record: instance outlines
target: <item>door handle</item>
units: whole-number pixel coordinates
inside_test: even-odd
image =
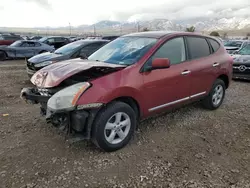
[[[192,72],[188,70],[186,70],[184,71],[180,74],[185,75],[186,75]]]
[[[213,64],[213,67],[215,67],[219,66],[219,62],[218,64],[217,62]]]

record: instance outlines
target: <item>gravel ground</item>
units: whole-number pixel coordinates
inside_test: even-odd
[[[0,63],[0,168],[0,187],[23,187],[31,188],[47,187],[51,188],[56,187],[145,187],[200,187],[229,187],[233,188],[240,187],[250,188],[250,82],[233,82],[227,91],[225,100],[221,108],[215,111],[204,110],[198,103],[190,105],[170,113],[163,114],[157,117],[151,118],[140,123],[139,128],[135,136],[128,146],[121,150],[111,153],[105,153],[96,148],[92,143],[84,141],[72,144],[67,143],[64,137],[58,134],[54,128],[47,124],[40,115],[38,106],[26,104],[19,98],[21,88],[31,85],[25,71],[24,61],[6,61]]]

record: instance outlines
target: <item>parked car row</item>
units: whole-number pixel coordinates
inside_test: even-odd
[[[157,31],[136,33],[122,36],[110,42],[99,39],[73,42],[62,47],[51,53],[46,53],[33,57],[27,61],[27,68],[36,71],[31,78],[34,87],[21,89],[21,98],[30,103],[41,105],[41,112],[46,118],[47,122],[51,123],[73,139],[79,140],[84,139],[92,140],[96,145],[106,151],[114,151],[126,146],[131,139],[140,120],[162,112],[195,101],[202,101],[203,106],[211,110],[215,110],[222,104],[226,90],[229,86],[232,76],[233,57],[226,51],[221,41],[215,38],[192,33]],[[39,70],[39,66],[44,68]]]
[[[27,72],[29,76],[30,77],[37,71],[44,67],[56,62],[80,57],[82,58],[86,58],[98,49],[110,41],[106,40],[78,40],[80,41],[73,42],[66,45],[52,52],[43,53],[35,56],[27,60]]]

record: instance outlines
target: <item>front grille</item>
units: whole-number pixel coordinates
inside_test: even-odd
[[[250,74],[250,64],[235,63],[233,65],[233,72],[236,73],[246,74]]]
[[[33,64],[27,60],[27,65],[28,69],[36,71],[36,70]]]

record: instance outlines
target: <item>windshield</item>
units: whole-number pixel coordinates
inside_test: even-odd
[[[135,37],[120,37],[101,48],[91,55],[88,59],[90,60],[99,61],[103,61],[103,62],[115,64],[130,65],[135,63],[142,58],[145,53],[157,42],[157,39],[153,38]]]
[[[77,41],[78,42],[75,42],[65,45],[62,47],[58,49],[53,53],[57,54],[61,54],[66,55],[71,53],[75,51],[79,46],[83,45],[83,44],[82,40],[81,42]]]
[[[22,41],[17,41],[13,43],[9,46],[15,47],[19,47],[22,43]]]
[[[238,51],[240,52],[237,54],[244,55],[250,55],[250,44],[247,44],[245,47]]]
[[[43,42],[47,40],[49,38],[46,37],[44,37],[38,40],[41,42]]]
[[[241,46],[243,42],[241,41],[225,41],[224,44],[224,46],[228,46],[229,48],[229,46],[234,47],[241,47]]]

